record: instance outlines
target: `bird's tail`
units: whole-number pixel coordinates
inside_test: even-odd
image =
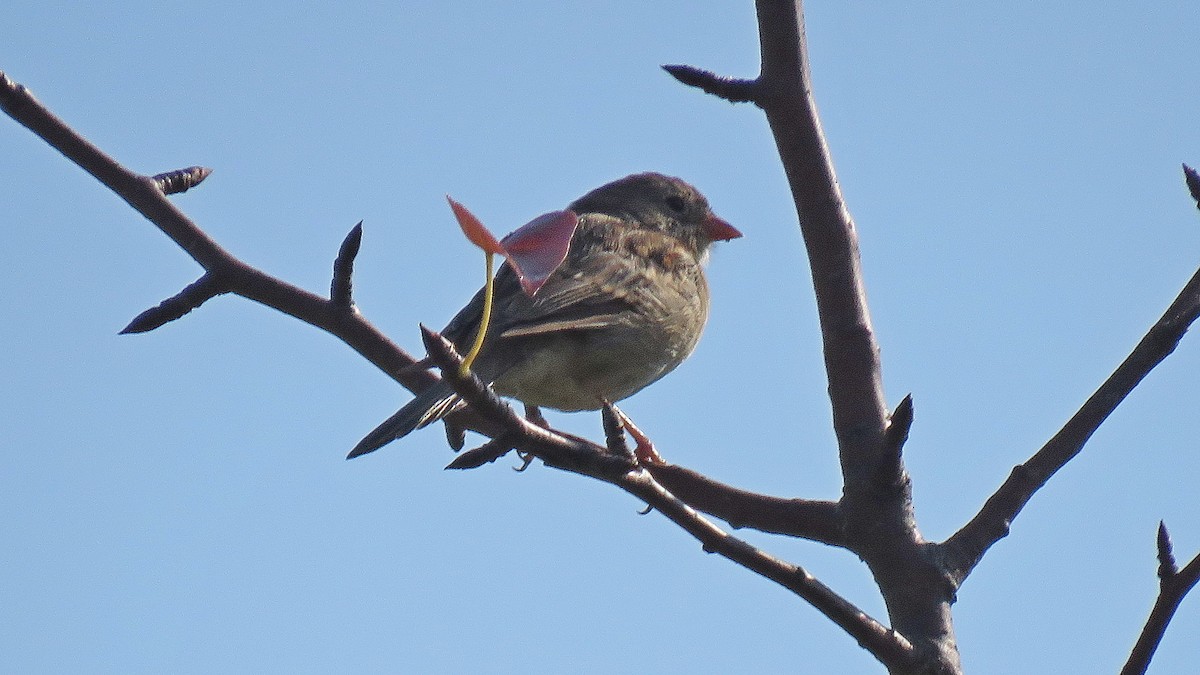
[[[443,381],[439,381],[419,394],[411,401],[364,437],[348,454],[347,459],[351,459],[374,451],[395,440],[405,436],[414,430],[428,425],[439,420],[459,407],[460,401],[449,385]]]

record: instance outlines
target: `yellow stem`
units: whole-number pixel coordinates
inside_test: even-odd
[[[482,348],[489,324],[493,301],[493,268],[494,256],[492,252],[485,250],[486,272],[486,277],[484,293],[484,303],[479,327],[470,351],[464,359],[459,372],[460,376],[466,377],[474,360],[478,355]]]

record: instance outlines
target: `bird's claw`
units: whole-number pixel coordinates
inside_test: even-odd
[[[660,466],[668,464],[657,451],[653,443],[632,421],[625,413],[615,406],[611,407],[628,433],[635,441],[634,455],[640,465],[655,465]]]
[[[536,457],[533,453],[523,453],[517,450],[517,455],[523,461],[520,467],[513,467],[514,471],[519,472],[524,472],[529,467]]]

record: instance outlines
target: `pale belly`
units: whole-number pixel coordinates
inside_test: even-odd
[[[593,410],[601,408],[603,401],[615,402],[627,398],[672,370],[688,356],[694,347],[696,340],[665,339],[660,334],[654,339],[615,342],[606,331],[589,331],[570,340],[561,334],[536,346],[537,358],[524,358],[494,382],[496,392],[528,404],[565,411]]]

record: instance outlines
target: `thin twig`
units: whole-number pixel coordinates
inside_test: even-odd
[[[1121,675],[1139,675],[1146,672],[1167,628],[1183,599],[1200,581],[1200,553],[1181,570],[1176,569],[1170,541],[1165,525],[1160,522],[1157,541],[1160,585],[1159,594],[1127,661],[1121,671]]]
[[[228,291],[270,307],[334,334],[369,361],[409,389],[420,391],[436,380],[436,376],[424,370],[404,370],[416,361],[358,314],[341,311],[326,299],[266,274],[242,262],[220,246],[176,207],[164,194],[154,178],[130,171],[89,142],[40,103],[27,88],[13,81],[0,72],[0,108],[113,191],[149,220],[193,258]],[[469,417],[461,417],[463,423],[470,421]]]
[[[1008,478],[986,502],[976,516],[944,543],[947,571],[956,584],[962,583],[993,544],[1008,534],[1010,525],[1031,498],[1055,473],[1080,452],[1091,436],[1113,411],[1156,366],[1169,356],[1200,313],[1200,270],[1198,270],[1163,314],[1121,364],[1052,438],[1026,462],[1015,467]]]
[[[611,452],[608,448],[532,424],[519,415],[472,373],[460,375],[461,357],[450,342],[436,332],[422,327],[423,338],[430,356],[459,396],[490,422],[502,428],[502,436],[521,451],[542,459],[546,465],[592,477],[612,484],[641,499],[701,542],[705,551],[716,553],[779,584],[807,601],[841,627],[883,663],[908,668],[916,666],[918,656],[911,643],[902,636],[874,619],[827,587],[801,567],[775,558],[722,530],[656,481],[651,472],[632,462],[628,456]]]
[[[839,504],[833,501],[782,498],[742,490],[714,480],[689,469],[673,464],[660,464],[645,467],[661,485],[695,509],[726,521],[735,528],[744,528],[812,540],[834,546],[844,547],[846,543]]]

